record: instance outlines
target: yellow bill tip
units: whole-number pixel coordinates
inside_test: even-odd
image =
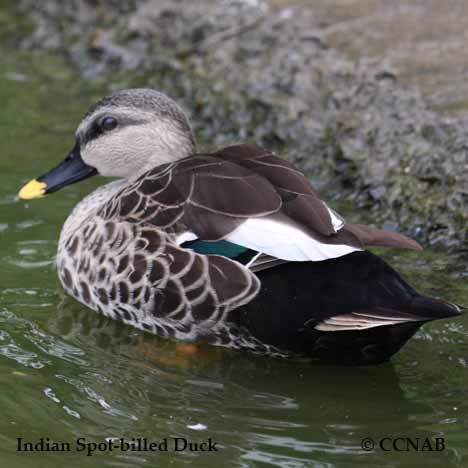
[[[46,183],[37,181],[35,178],[28,183],[20,190],[19,195],[20,199],[27,200],[35,199],[44,197],[47,185]]]

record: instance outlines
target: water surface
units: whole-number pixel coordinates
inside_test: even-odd
[[[468,421],[468,323],[465,317],[427,325],[389,364],[365,368],[346,368],[278,361],[205,346],[193,350],[170,340],[154,337],[98,316],[64,295],[57,280],[53,262],[61,226],[72,207],[100,181],[96,180],[76,185],[43,200],[25,203],[17,199],[18,188],[32,177],[42,174],[64,157],[72,145],[75,126],[88,105],[105,90],[99,85],[84,81],[56,57],[17,50],[7,41],[0,45],[0,242],[0,409],[0,443],[3,467],[145,466],[229,466],[332,467],[391,466],[460,467],[468,465],[467,427]],[[461,255],[440,250],[421,253],[389,251],[384,255],[421,292],[468,304],[467,266]],[[32,441],[48,436],[52,441],[73,443],[81,436],[92,442],[102,442],[111,437],[160,439],[181,436],[196,442],[211,439],[219,444],[217,453],[166,453],[108,452],[87,457],[82,453],[16,453],[17,437]],[[364,437],[377,439],[384,437],[445,437],[445,452],[366,452],[360,448]],[[351,206],[347,214],[353,220],[363,219]]]

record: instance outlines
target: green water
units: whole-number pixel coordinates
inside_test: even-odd
[[[72,145],[75,125],[89,104],[104,91],[99,85],[87,83],[57,58],[19,51],[6,41],[0,45],[0,390],[0,467],[156,466],[259,467],[273,466],[290,467],[316,466],[323,467],[413,467],[468,466],[468,321],[464,318],[427,325],[389,364],[365,368],[344,368],[270,360],[210,347],[200,347],[196,353],[188,354],[177,343],[155,337],[100,317],[65,296],[57,280],[53,264],[58,235],[65,218],[77,201],[96,186],[97,180],[76,185],[43,200],[27,203],[19,201],[15,195],[22,184],[57,163]],[[468,304],[466,259],[440,251],[405,253],[388,251],[386,258],[423,292]],[[145,438],[156,441],[177,436],[200,442],[210,438],[217,443],[218,452],[107,452],[88,457],[74,448],[77,438],[99,443],[110,437]],[[362,451],[360,444],[364,437],[445,438],[445,452]],[[34,442],[42,438],[71,443],[72,451],[59,453],[16,453],[17,437]],[[359,220],[358,211],[347,214]]]

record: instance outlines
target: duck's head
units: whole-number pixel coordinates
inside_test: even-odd
[[[193,153],[195,149],[193,134],[186,116],[183,111],[173,100],[161,93],[150,89],[130,89],[117,92],[102,99],[92,106],[77,128],[75,146],[65,159],[58,166],[24,186],[18,195],[23,199],[39,198],[61,188],[97,174],[124,178],[132,180],[154,167],[186,157]]]

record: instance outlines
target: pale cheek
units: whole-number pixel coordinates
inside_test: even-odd
[[[86,164],[95,168],[101,173],[102,153],[102,148],[98,145],[90,141],[86,146],[81,148],[81,156],[83,160]]]
[[[82,158],[85,163],[92,167],[96,168],[99,174],[105,176],[123,177],[128,178],[134,170],[135,163],[129,150],[128,145],[122,144],[121,139],[107,139],[103,138],[95,142],[90,142],[82,151]]]
[[[179,136],[161,125],[157,126],[153,124],[154,128],[148,125],[131,126],[113,131],[87,143],[82,149],[82,157],[85,163],[97,169],[98,173],[105,176],[123,177],[131,179],[154,167],[177,159],[181,150]]]

